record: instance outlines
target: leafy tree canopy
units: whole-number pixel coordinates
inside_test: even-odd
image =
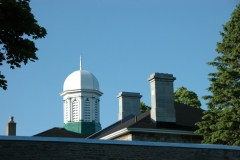
[[[140,102],[140,112],[143,113],[149,110],[151,110],[151,107],[146,105],[144,102]]]
[[[192,91],[187,90],[187,88],[183,87],[181,87],[177,89],[174,93],[174,101],[177,102],[181,103],[186,104],[193,107],[200,108],[201,106],[201,102],[200,102],[196,93]]]
[[[38,50],[35,46],[34,40],[45,37],[47,33],[45,28],[42,27],[37,24],[37,20],[35,19],[33,14],[31,13],[31,9],[29,5],[30,0],[0,0],[0,66],[3,65],[3,61],[10,65],[10,68],[13,69],[16,67],[20,68],[22,62],[26,64],[30,61],[38,60],[38,57],[36,55],[36,51]],[[4,75],[0,73],[0,88],[7,90],[7,82]]]
[[[222,42],[217,43],[217,47],[216,50],[219,55],[215,58],[213,62],[208,62],[209,65],[216,67],[217,72],[213,73],[209,73],[210,78],[209,79],[211,83],[207,90],[213,94],[202,97],[209,102],[207,102],[208,110],[204,111],[203,121],[198,123],[199,129],[196,133],[203,135],[204,139],[203,139],[202,143],[221,144],[232,145],[240,145],[240,5],[237,5],[231,16],[230,20],[223,27],[223,31],[219,33],[222,37]]]

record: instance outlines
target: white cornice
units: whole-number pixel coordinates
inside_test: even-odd
[[[153,133],[158,133],[169,134],[173,134],[190,135],[198,135],[196,134],[192,131],[176,130],[160,129],[143,128],[125,128],[110,134],[99,139],[109,140],[125,134],[131,132],[136,132]]]
[[[95,93],[99,95],[100,97],[103,93],[98,90],[94,90],[82,89],[77,89],[75,90],[70,90],[62,91],[64,92],[60,93],[60,96],[63,96],[70,93],[71,94],[78,93],[82,92],[82,93],[86,92],[84,93]]]

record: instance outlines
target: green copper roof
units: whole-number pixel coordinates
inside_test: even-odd
[[[79,122],[70,122],[66,124],[63,125],[63,128],[67,129],[66,130],[81,134],[92,134],[100,130],[101,130],[101,125],[100,123],[92,122],[85,122],[81,121]]]

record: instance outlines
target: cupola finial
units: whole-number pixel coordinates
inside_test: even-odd
[[[80,54],[80,70],[82,70],[82,56]]]

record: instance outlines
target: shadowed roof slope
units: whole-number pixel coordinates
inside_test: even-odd
[[[86,138],[94,138],[98,139],[103,137],[120,130],[126,128],[143,128],[148,129],[146,128],[153,129],[161,129],[157,127],[156,127],[155,123],[151,121],[150,115],[150,111],[148,111],[136,116],[132,117],[126,121],[122,122],[120,121],[116,122],[114,126],[111,125],[100,131]],[[174,106],[176,111],[176,128],[174,128],[174,130],[178,130],[195,131],[198,127],[194,124],[202,120],[203,112],[204,110],[196,108],[183,104],[176,102],[174,102]],[[160,128],[163,129],[165,128]]]
[[[90,135],[88,134],[80,134],[73,132],[67,130],[63,128],[53,127],[55,128],[52,128],[43,132],[39,133],[35,135],[32,136],[45,137],[61,137],[76,138],[86,138],[86,137]]]

